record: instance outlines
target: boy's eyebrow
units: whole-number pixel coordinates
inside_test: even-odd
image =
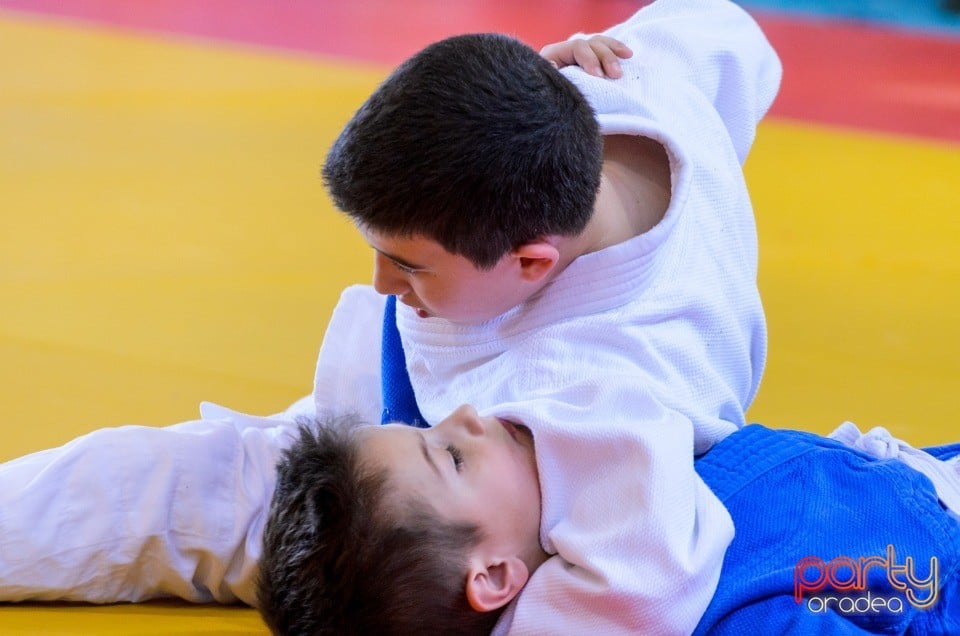
[[[443,476],[439,468],[430,454],[424,437],[422,434],[418,434],[420,450],[423,456],[437,476],[442,478]]]
[[[374,250],[390,260],[404,267],[409,269],[420,270],[427,269],[423,266],[413,264],[393,255],[383,251],[375,247],[371,246]]]

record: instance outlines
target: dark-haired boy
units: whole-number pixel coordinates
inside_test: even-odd
[[[541,484],[537,474],[536,432],[464,406],[427,431],[403,425],[359,426],[351,419],[301,432],[301,439],[285,453],[265,534],[259,607],[267,623],[277,634],[486,634],[548,558],[540,543]],[[863,435],[901,447],[895,458],[884,460],[813,434],[749,426],[729,436],[696,462],[698,473],[729,508],[737,527],[715,595],[694,632],[700,634],[773,634],[956,633],[960,626],[960,518],[937,501],[960,499],[960,443],[934,451],[947,462],[903,445],[883,432]],[[631,632],[628,616],[605,616],[609,600],[597,594],[592,622],[597,631],[584,632],[585,620],[570,625],[546,624],[533,631],[538,635]],[[929,474],[949,473],[953,478],[932,483],[900,460],[908,455],[925,456]],[[639,579],[648,574],[645,562],[614,563]],[[679,633],[671,625],[649,623],[633,633]],[[576,546],[558,546],[559,556],[577,560]]]

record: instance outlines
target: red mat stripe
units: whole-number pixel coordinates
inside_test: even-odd
[[[170,0],[143,2],[124,0],[0,0],[0,7],[76,19],[124,28],[228,40],[393,65],[428,43],[451,34],[473,31],[497,31],[510,33],[537,47],[578,30],[593,31],[621,20],[632,13],[639,3],[620,0],[569,0],[561,5],[553,0],[519,3],[458,0],[411,0],[401,3],[391,0],[289,0],[285,1],[243,0]],[[760,13],[758,19],[785,62],[784,85],[771,114],[797,119],[960,142],[960,38],[943,37],[834,21],[797,19]]]

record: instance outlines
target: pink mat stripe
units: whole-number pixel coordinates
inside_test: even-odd
[[[132,2],[128,0],[0,0],[0,8],[64,17],[130,29],[204,37],[394,65],[428,43],[451,34],[474,31],[509,32],[536,47],[578,31],[595,31],[628,17],[639,3],[622,0],[544,0],[516,3],[485,0],[355,0],[160,0]],[[798,19],[759,13],[758,18],[785,64],[784,84],[771,114],[796,119],[960,142],[960,38],[949,38],[835,21]]]

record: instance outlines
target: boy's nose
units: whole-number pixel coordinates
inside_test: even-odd
[[[468,434],[475,436],[483,435],[485,431],[482,421],[474,407],[468,404],[464,404],[458,408],[455,412],[456,417]]]
[[[448,419],[459,427],[468,435],[478,436],[482,435],[486,432],[483,426],[483,422],[477,414],[477,410],[468,404],[462,404],[452,413]]]
[[[410,288],[404,276],[398,272],[392,262],[381,254],[375,252],[374,264],[373,285],[374,289],[379,293],[383,295],[395,295],[400,296],[408,292]]]

